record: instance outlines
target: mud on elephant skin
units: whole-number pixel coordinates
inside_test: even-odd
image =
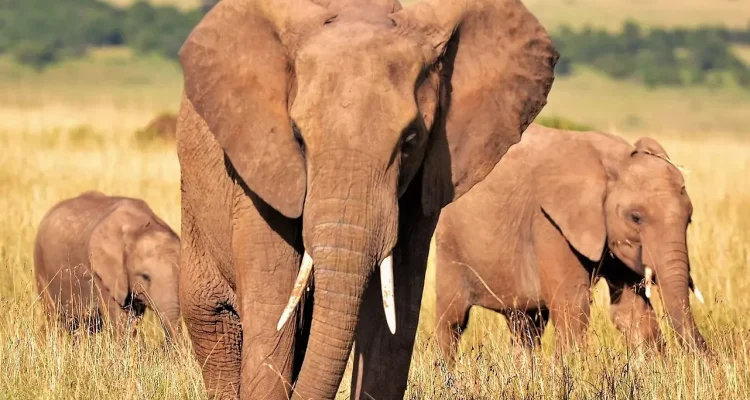
[[[132,198],[108,196],[98,191],[87,191],[76,197],[61,201],[48,211],[41,221],[35,242],[34,265],[38,292],[51,322],[58,323],[72,331],[99,332],[109,321],[120,335],[135,334],[135,322],[141,319],[147,307],[157,314],[169,342],[175,340],[180,330],[180,311],[178,293],[178,274],[180,247],[179,238],[166,223],[155,214],[144,201]]]
[[[544,106],[558,55],[544,29],[518,0],[424,1],[403,9],[397,2],[382,0],[222,0],[195,28],[179,53],[186,83],[178,124],[178,153],[182,170],[183,244],[180,291],[185,319],[208,391],[222,398],[334,398],[356,337],[352,398],[396,398],[403,397],[418,319],[428,248],[441,207],[464,194],[489,171]]]
[[[661,347],[663,341],[650,300],[650,282],[655,279],[671,324],[683,344],[703,350],[707,348],[692,316],[689,301],[689,288],[693,288],[685,237],[693,210],[681,172],[670,160],[665,150],[654,139],[642,138],[633,146],[616,136],[598,132],[572,132],[549,129],[533,124],[526,131],[520,143],[512,147],[491,173],[462,198],[444,209],[436,233],[438,339],[444,354],[452,362],[461,331],[467,325],[469,308],[476,305],[505,314],[514,333],[513,341],[520,346],[537,346],[548,319],[555,323],[558,343],[563,350],[574,344],[584,344],[589,317],[590,287],[599,278],[605,278],[610,288],[612,320],[633,344],[645,342]]]

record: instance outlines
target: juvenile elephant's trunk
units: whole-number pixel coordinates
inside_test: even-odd
[[[306,248],[313,261],[314,303],[310,336],[304,361],[294,389],[295,397],[322,399],[333,399],[338,389],[352,348],[355,330],[359,317],[358,313],[366,286],[374,270],[395,244],[397,213],[395,206],[395,184],[391,191],[384,189],[365,174],[369,172],[360,160],[360,164],[342,168],[352,173],[342,174],[341,167],[331,171],[335,174],[322,173],[328,178],[318,181],[323,184],[317,187],[313,184],[305,205],[304,230]]]
[[[174,342],[178,340],[181,332],[180,313],[179,304],[176,303],[170,307],[163,313],[164,317],[162,321],[162,326],[164,330],[166,340],[169,342]]]
[[[654,249],[644,245],[643,253],[650,253],[643,256],[647,259],[654,259],[657,281],[662,297],[664,308],[671,324],[682,344],[703,351],[707,348],[706,343],[699,331],[692,314],[689,299],[689,261],[685,237],[682,233],[679,237],[667,238]]]
[[[174,342],[178,338],[181,331],[180,318],[180,308],[177,290],[170,287],[170,285],[159,287],[158,291],[149,294],[149,306],[156,314],[164,331],[167,342]]]

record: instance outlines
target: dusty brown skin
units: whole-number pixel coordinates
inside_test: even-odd
[[[335,395],[356,337],[352,398],[398,398],[403,397],[419,315],[428,247],[441,207],[462,195],[490,171],[547,101],[557,55],[546,33],[536,20],[518,1],[427,1],[405,9],[390,1],[286,1],[222,0],[189,36],[180,54],[185,76],[185,92],[178,124],[178,152],[182,169],[183,251],[180,288],[183,311],[209,393],[223,398],[286,399],[295,381],[294,396],[331,400]],[[277,332],[276,325],[288,300],[304,250],[315,260],[311,289],[294,316]],[[392,252],[394,264],[397,331],[392,335],[386,325],[376,266]]]
[[[37,288],[51,321],[56,322],[73,331],[98,332],[108,322],[114,324],[116,332],[122,335],[136,333],[134,323],[141,319],[146,308],[152,308],[161,320],[167,340],[174,340],[180,329],[180,316],[178,292],[178,274],[180,245],[178,236],[142,200],[120,197],[110,197],[94,190],[56,204],[45,216],[40,224],[35,243],[34,259]]]
[[[602,276],[608,282],[612,304],[611,318],[632,344],[649,343],[661,348],[663,344],[656,317],[642,285],[646,266],[653,269],[670,322],[685,344],[705,350],[706,345],[694,322],[689,305],[689,261],[686,242],[686,231],[693,211],[681,172],[670,162],[664,149],[653,139],[641,138],[634,147],[621,138],[600,132],[573,132],[549,129],[532,123],[520,142],[510,150],[487,177],[460,200],[444,208],[436,233],[437,279],[436,285],[438,326],[437,337],[445,356],[452,361],[460,333],[467,325],[469,309],[475,305],[497,311],[505,315],[514,334],[514,343],[528,347],[536,346],[549,317],[555,323],[558,343],[561,349],[583,344],[588,323],[591,284]]]

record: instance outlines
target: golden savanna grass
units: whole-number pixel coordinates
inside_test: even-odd
[[[652,134],[661,139],[675,161],[687,168],[688,189],[695,206],[694,222],[688,234],[694,274],[708,302],[704,306],[694,301],[698,322],[715,354],[710,358],[695,357],[678,349],[673,340],[665,357],[628,351],[621,337],[607,320],[607,292],[597,288],[589,337],[592,345],[586,352],[576,353],[562,362],[553,360],[551,330],[545,334],[543,351],[527,361],[516,356],[508,344],[508,331],[501,319],[489,312],[475,311],[463,343],[461,359],[455,371],[446,371],[438,356],[432,332],[434,294],[431,288],[432,270],[426,290],[422,324],[413,361],[408,397],[415,399],[461,398],[563,398],[743,398],[750,392],[749,349],[750,277],[748,273],[750,230],[750,187],[745,184],[750,165],[750,143],[736,135],[707,135],[684,139],[672,134]],[[104,335],[87,338],[75,345],[67,334],[45,331],[41,305],[35,293],[32,269],[32,245],[38,221],[53,203],[92,188],[109,193],[143,198],[177,231],[180,225],[179,168],[172,144],[136,142],[130,130],[101,130],[80,127],[72,130],[24,130],[0,128],[0,227],[0,299],[3,311],[0,315],[0,399],[135,398],[205,398],[198,368],[187,351],[177,352],[161,350],[161,335],[153,317],[144,321],[145,348],[133,343],[116,343]]]
[[[666,357],[629,351],[607,319],[607,291],[597,288],[590,336],[591,348],[559,362],[552,356],[552,329],[545,334],[543,350],[528,361],[516,355],[508,345],[508,331],[501,319],[489,312],[475,311],[462,345],[462,355],[455,371],[447,371],[438,357],[432,331],[435,318],[433,311],[432,270],[424,298],[423,319],[413,362],[408,397],[415,399],[463,398],[557,398],[569,396],[573,398],[741,398],[750,393],[749,348],[750,277],[746,268],[750,259],[747,243],[750,239],[750,187],[744,184],[750,165],[750,143],[735,136],[682,139],[672,135],[657,135],[675,160],[688,169],[688,189],[695,205],[694,223],[688,234],[695,277],[708,301],[704,306],[693,301],[699,325],[715,353],[711,358],[695,357],[680,350],[672,340]],[[134,342],[116,343],[105,334],[83,339],[76,345],[66,333],[46,331],[41,305],[35,293],[32,269],[32,245],[37,225],[48,208],[59,200],[93,188],[109,193],[144,198],[175,230],[180,227],[179,168],[172,144],[156,142],[148,145],[134,141],[132,132],[76,129],[71,131],[55,130],[38,132],[0,129],[0,227],[0,299],[3,311],[0,315],[0,399],[135,398],[205,398],[198,368],[187,351],[167,351],[160,348],[162,338],[154,318],[145,319],[145,348]]]
[[[142,324],[145,347],[134,341],[119,344],[106,335],[83,337],[76,343],[65,333],[47,329],[33,279],[32,246],[38,223],[47,210],[60,200],[94,188],[107,193],[142,198],[178,232],[180,227],[179,167],[172,143],[138,140],[134,132],[159,113],[177,109],[181,81],[177,64],[134,56],[120,49],[105,49],[78,61],[66,62],[39,73],[18,67],[0,56],[0,399],[205,399],[199,368],[188,350],[162,350],[162,337],[155,318],[149,317]],[[588,348],[557,361],[553,356],[554,328],[545,332],[543,350],[528,360],[514,353],[504,321],[489,311],[474,310],[456,369],[448,372],[439,357],[433,335],[434,315],[433,269],[429,269],[420,331],[413,358],[408,399],[580,398],[701,399],[747,398],[750,391],[750,283],[750,186],[746,182],[750,170],[749,93],[734,89],[648,89],[605,79],[587,70],[576,76],[557,80],[544,115],[560,115],[611,130],[621,129],[630,141],[643,134],[658,137],[674,161],[687,168],[687,187],[696,209],[688,237],[694,276],[706,299],[705,306],[691,298],[699,325],[714,353],[705,359],[682,351],[671,336],[666,356],[629,350],[608,319],[608,294],[600,283],[595,291]],[[684,25],[715,21],[714,10],[735,27],[750,19],[746,1],[687,1],[695,10],[671,0],[632,2],[609,0],[527,0],[530,7],[550,29],[560,21],[609,21],[604,26],[616,25],[627,15]],[[603,19],[608,9],[622,10],[610,19]],[[167,2],[198,3],[192,0],[160,0]],[[343,385],[340,398],[345,397],[349,388]],[[650,10],[639,13],[637,4]],[[664,315],[657,300],[658,315]],[[672,334],[664,321],[664,332]]]

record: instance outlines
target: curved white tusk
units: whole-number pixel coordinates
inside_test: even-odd
[[[393,264],[392,253],[381,262],[380,268],[381,290],[385,315],[388,326],[391,333],[395,335],[396,329],[396,320],[394,294],[393,267]]]
[[[691,275],[689,278],[689,287],[691,291],[693,291],[697,299],[702,303],[704,303],[704,299],[701,292],[700,291],[697,287],[694,282],[694,280]]]
[[[307,286],[308,281],[312,271],[313,265],[313,261],[310,255],[305,251],[301,264],[300,270],[287,305],[284,310],[277,324],[277,331],[279,331],[285,324],[293,313],[299,302],[303,293]]]
[[[653,275],[653,271],[651,268],[647,267],[645,269],[645,293],[646,297],[650,299],[651,295],[651,287]]]
[[[697,299],[702,303],[704,303],[704,299],[701,292],[700,291],[697,287],[694,287],[694,293]]]

